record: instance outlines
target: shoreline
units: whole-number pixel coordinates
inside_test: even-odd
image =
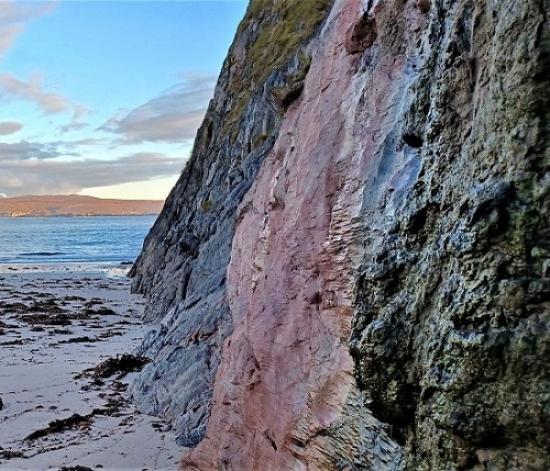
[[[39,263],[17,262],[0,262],[0,274],[21,273],[56,273],[60,274],[65,273],[102,273],[108,276],[117,277],[126,277],[130,270],[134,262],[91,262],[85,261],[81,262],[77,261],[66,262],[52,261],[53,262],[40,261]]]
[[[177,469],[181,450],[169,425],[159,418],[141,414],[132,405],[129,386],[137,373],[118,366],[103,377],[105,363],[114,363],[135,351],[149,328],[141,319],[143,304],[141,297],[129,293],[130,280],[126,276],[129,266],[121,267],[103,263],[0,264],[0,431],[0,470],[58,470],[64,466],[111,470],[132,469]]]

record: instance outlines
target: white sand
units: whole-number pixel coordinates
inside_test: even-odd
[[[139,297],[129,295],[129,283],[121,270],[107,270],[103,267],[17,267],[15,271],[4,265],[0,269],[0,396],[4,404],[0,414],[0,470],[57,470],[64,466],[85,466],[93,469],[118,470],[176,470],[181,452],[169,427],[159,419],[138,413],[131,404],[124,403],[114,415],[93,415],[86,425],[33,440],[24,440],[28,435],[57,419],[64,419],[76,413],[84,416],[105,405],[110,400],[125,400],[128,396],[121,385],[131,382],[132,372],[117,383],[114,376],[101,385],[94,386],[90,377],[75,379],[75,375],[107,358],[134,351],[147,329],[138,319],[143,305]],[[29,314],[23,309],[8,304],[21,303],[28,307],[37,301],[51,302],[52,298],[70,319],[71,325],[42,325],[21,317]],[[84,314],[87,301],[97,297],[102,301],[88,309],[108,308],[117,314]],[[60,344],[60,342],[79,337],[101,340]],[[10,457],[9,452],[22,453],[22,457]],[[81,314],[83,318],[75,319],[74,314]],[[46,315],[55,316],[46,309]]]

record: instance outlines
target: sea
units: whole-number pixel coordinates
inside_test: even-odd
[[[92,217],[24,217],[18,218],[0,217],[0,264],[9,265],[32,265],[78,263],[124,264],[134,262],[140,252],[145,237],[155,221],[155,216],[96,216]]]

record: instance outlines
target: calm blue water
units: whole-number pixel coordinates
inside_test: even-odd
[[[34,218],[8,218],[0,217],[0,264],[31,264],[77,262],[100,262],[117,263],[135,260],[141,249],[144,239],[155,220],[155,216],[121,216],[117,217],[60,217]]]

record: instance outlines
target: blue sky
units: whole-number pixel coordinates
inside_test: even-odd
[[[11,196],[24,194],[80,193],[103,197],[134,198],[164,198],[175,182],[189,154],[195,132],[201,121],[222,63],[247,5],[247,1],[215,1],[205,0],[156,2],[134,1],[86,1],[30,2],[0,0],[0,194]]]

